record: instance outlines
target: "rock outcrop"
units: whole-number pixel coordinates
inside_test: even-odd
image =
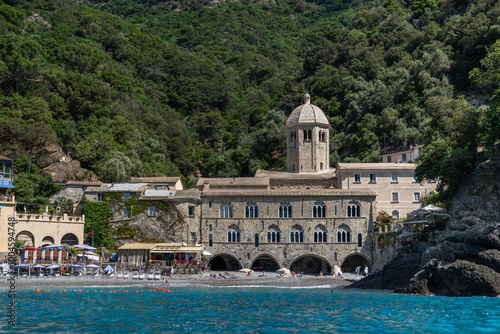
[[[413,277],[407,289],[408,293],[429,294],[435,294],[451,296],[500,296],[500,224],[498,220],[500,216],[500,169],[493,162],[485,162],[478,167],[474,173],[463,180],[459,193],[455,196],[452,206],[452,212],[453,216],[445,233],[440,237],[436,246],[427,249],[422,256],[421,270]]]
[[[421,254],[414,253],[412,254],[403,254],[405,253],[397,255],[379,271],[348,286],[348,288],[373,289],[386,289],[398,291],[404,290],[409,284],[411,279],[420,270]]]
[[[43,169],[44,173],[52,175],[54,182],[59,183],[66,182],[71,180],[84,181],[99,181],[97,175],[90,171],[81,167],[79,161],[75,160],[71,160],[69,161],[61,161],[54,164]]]

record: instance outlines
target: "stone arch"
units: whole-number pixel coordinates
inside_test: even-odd
[[[241,262],[234,256],[229,254],[224,253],[220,253],[213,256],[207,262],[211,269],[217,271],[236,271],[242,268]]]
[[[270,254],[266,253],[262,253],[264,254],[260,254],[251,261],[251,268],[254,270],[264,270],[267,272],[276,272],[280,267],[281,269],[281,265],[279,262],[275,257]]]
[[[35,246],[35,239],[32,233],[28,231],[22,231],[18,233],[16,237],[16,240],[25,241],[28,246]]]
[[[72,233],[68,233],[64,235],[61,240],[61,244],[66,244],[72,246],[78,244],[79,244],[78,238]]]
[[[342,262],[341,267],[342,272],[354,272],[357,266],[361,266],[361,272],[363,272],[363,270],[366,265],[370,268],[370,262],[368,258],[363,254],[359,253],[352,253],[348,255],[347,255]]]
[[[323,257],[318,255],[312,254],[306,254],[298,257],[292,261],[290,266],[290,270],[297,273],[301,272],[305,274],[318,274],[321,272],[328,275],[332,272],[333,267],[331,263]]]
[[[55,243],[54,240],[54,238],[50,236],[46,236],[42,239],[41,246],[50,245]]]

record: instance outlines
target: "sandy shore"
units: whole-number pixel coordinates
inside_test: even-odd
[[[226,287],[231,286],[246,287],[313,287],[317,286],[342,287],[350,284],[357,279],[353,274],[345,274],[343,278],[321,277],[307,275],[301,278],[291,277],[278,278],[275,274],[269,274],[265,277],[253,276],[250,277],[243,273],[233,272],[212,272],[210,277],[209,274],[197,275],[175,275],[168,278],[169,281],[168,286],[175,287],[181,287],[191,286],[195,287],[214,286]],[[167,286],[164,278],[160,281],[144,280],[95,278],[91,278],[57,277],[59,278],[16,278],[15,281],[16,288],[29,287],[73,287],[96,286],[153,286],[163,287]],[[10,285],[7,279],[0,279],[0,288],[6,288]],[[213,277],[214,273],[217,277]]]

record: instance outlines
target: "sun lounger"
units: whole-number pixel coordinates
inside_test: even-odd
[[[133,280],[138,280],[139,279],[139,275],[137,274],[133,274]]]
[[[126,274],[124,274],[123,279],[129,279],[130,277],[128,273]]]
[[[119,275],[118,273],[116,278],[119,279],[123,279],[123,274],[119,273]]]
[[[161,275],[159,274],[155,274],[154,276],[154,280],[161,280]]]
[[[154,275],[153,274],[149,274],[148,276],[148,280],[153,280],[154,279]]]
[[[144,280],[145,276],[144,274],[140,274],[139,276],[139,280]]]

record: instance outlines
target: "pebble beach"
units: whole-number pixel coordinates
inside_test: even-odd
[[[278,278],[277,274],[266,274],[265,278],[257,275],[251,276],[238,272],[212,272],[199,275],[174,275],[168,278],[169,283],[167,284],[164,276],[160,281],[156,280],[142,280],[107,278],[67,277],[19,278],[15,278],[15,283],[16,287],[68,287],[77,286],[81,287],[88,286],[155,286],[164,287],[168,286],[173,287],[177,286],[181,287],[191,286],[195,287],[214,286],[227,287],[231,286],[238,287],[303,287],[326,286],[337,286],[342,287],[350,284],[358,280],[354,274],[344,274],[343,278],[335,278],[328,276],[318,277],[320,276],[307,275],[300,277],[284,277]],[[0,282],[0,288],[7,288],[10,284],[8,279],[2,279]]]

